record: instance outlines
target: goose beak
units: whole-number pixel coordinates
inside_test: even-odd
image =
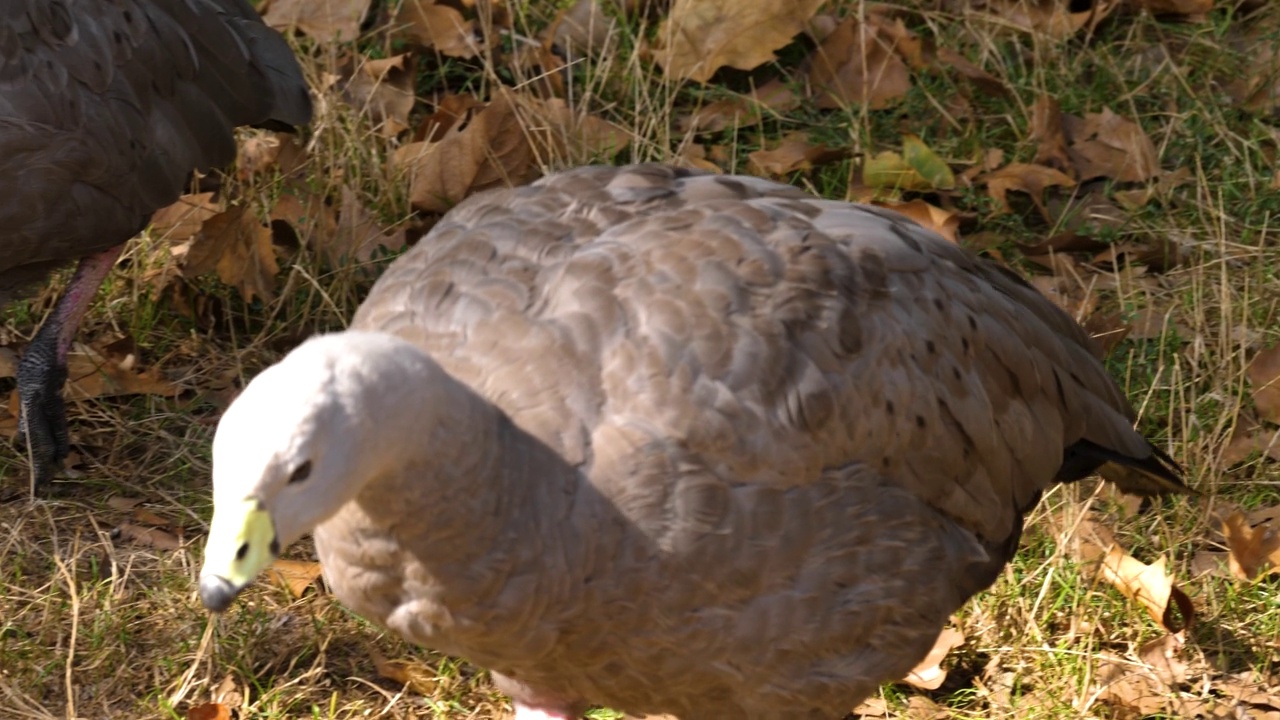
[[[279,553],[279,545],[272,517],[259,498],[251,497],[234,504],[216,507],[207,542],[204,561],[199,582],[199,594],[203,605],[210,611],[221,612],[228,608],[239,593],[273,562]]]

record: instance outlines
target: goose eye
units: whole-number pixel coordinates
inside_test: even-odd
[[[310,475],[312,467],[312,462],[308,459],[295,468],[292,472],[288,480],[288,484],[292,485],[306,480]]]

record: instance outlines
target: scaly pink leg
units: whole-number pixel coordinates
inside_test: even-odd
[[[28,346],[19,365],[17,376],[22,415],[20,431],[26,439],[32,458],[33,483],[38,486],[46,484],[59,469],[69,450],[69,439],[65,408],[61,393],[67,378],[66,358],[71,344],[90,302],[123,250],[124,244],[82,259],[68,287],[48,319]]]

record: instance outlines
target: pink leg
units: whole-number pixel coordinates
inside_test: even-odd
[[[21,405],[21,431],[27,442],[32,461],[33,485],[42,485],[48,482],[60,467],[69,450],[69,440],[64,402],[60,394],[67,378],[66,358],[71,344],[89,304],[124,248],[120,245],[98,254],[82,259],[67,289],[50,316],[26,349],[19,365],[17,376]]]

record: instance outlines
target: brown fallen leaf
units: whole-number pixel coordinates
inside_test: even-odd
[[[429,697],[436,694],[440,685],[439,674],[434,667],[414,659],[388,659],[374,648],[369,646],[368,651],[378,675],[400,685],[419,695]]]
[[[1050,187],[1072,187],[1076,184],[1074,180],[1060,171],[1041,165],[1021,163],[1012,163],[1004,167],[979,177],[979,181],[987,185],[988,193],[997,204],[1001,213],[1011,211],[1006,194],[1011,191],[1018,191],[1028,194],[1047,223],[1052,221],[1044,202],[1044,191]]]
[[[294,598],[301,598],[305,591],[322,576],[322,568],[318,562],[278,559],[267,569],[267,576],[272,582],[284,586]]]
[[[67,357],[68,378],[64,392],[68,400],[79,401],[95,398],[146,394],[173,397],[181,393],[182,387],[168,380],[155,368],[140,372],[135,369],[136,362],[132,356],[119,363],[107,358],[88,346],[77,344]]]
[[[442,139],[447,131],[466,118],[472,110],[484,106],[484,101],[469,93],[459,94],[447,93],[434,102],[435,111],[423,118],[414,134],[414,141],[436,142]]]
[[[770,150],[758,150],[748,154],[748,167],[751,173],[765,177],[776,177],[786,175],[793,172],[809,170],[818,165],[836,160],[846,154],[844,150],[830,148],[823,144],[812,144],[805,133],[793,133],[784,137],[776,147]]]
[[[922,689],[931,690],[939,688],[945,680],[947,672],[941,667],[941,662],[951,650],[963,644],[965,640],[963,633],[953,627],[946,627],[940,633],[932,649],[902,681],[907,684]]]
[[[297,28],[308,35],[322,41],[349,42],[358,37],[360,25],[368,11],[371,0],[273,0],[263,17],[266,24],[277,29]]]
[[[1062,114],[1058,101],[1049,95],[1041,94],[1033,108],[1030,139],[1038,144],[1034,163],[1054,168],[1069,175],[1073,174],[1075,169],[1067,150],[1067,142],[1062,123]]]
[[[176,550],[181,547],[181,542],[178,536],[164,528],[151,527],[125,522],[117,526],[112,532],[112,536],[124,539],[161,550]]]
[[[1252,395],[1254,403],[1260,417],[1268,422],[1280,424],[1280,344],[1261,351],[1251,360],[1246,373],[1252,388]]]
[[[380,227],[373,215],[361,203],[356,193],[348,185],[343,185],[341,202],[337,225],[334,232],[327,237],[317,237],[317,249],[326,255],[331,267],[340,267],[353,262],[366,263],[372,259],[375,251],[380,247],[391,253],[397,252],[407,245],[406,235],[403,229],[387,232]]]
[[[155,212],[152,216],[150,223],[152,233],[159,236],[172,243],[178,243],[188,240],[198,233],[205,221],[223,211],[226,207],[223,202],[213,200],[214,192],[184,195],[172,204]]]
[[[548,39],[572,57],[582,54],[594,56],[602,52],[607,46],[616,29],[618,21],[607,11],[605,0],[576,0],[572,5],[563,8],[552,23],[542,35],[543,39]]]
[[[1172,577],[1165,571],[1166,559],[1163,555],[1149,565],[1128,554],[1120,545],[1107,527],[1086,516],[1073,525],[1067,523],[1065,516],[1053,516],[1052,523],[1061,537],[1074,527],[1074,532],[1067,536],[1066,549],[1087,567],[1095,568],[1099,575],[1119,590],[1128,598],[1141,604],[1155,621],[1171,633],[1183,631],[1195,622],[1195,609],[1188,596],[1173,583]]]
[[[430,0],[404,0],[397,13],[394,22],[401,30],[398,34],[407,37],[420,45],[450,57],[469,58],[477,56],[482,48],[476,33],[475,22],[464,17],[458,9]]]
[[[272,232],[242,206],[237,206],[207,219],[187,250],[181,269],[182,277],[191,278],[215,269],[222,282],[236,288],[247,303],[258,297],[268,300],[274,298],[275,279],[279,269],[272,242]]]
[[[1225,467],[1240,463],[1256,452],[1271,459],[1280,461],[1280,430],[1263,427],[1255,422],[1243,422],[1238,420],[1231,436],[1219,459]]]
[[[943,47],[937,49],[937,62],[954,70],[962,77],[969,81],[982,93],[1006,98],[1010,96],[1011,92],[1007,84],[999,78],[976,65],[960,54],[949,48]]]
[[[415,102],[413,83],[415,75],[415,64],[412,57],[407,53],[384,59],[362,59],[354,70],[348,67],[343,70],[349,78],[342,92],[344,100],[368,119],[376,130],[385,137],[393,137],[409,127],[408,119]]]
[[[129,512],[146,501],[142,498],[138,498],[118,495],[114,495],[107,500],[107,506],[118,511]]]
[[[995,17],[998,25],[1043,34],[1056,39],[1065,39],[1086,28],[1091,31],[1120,5],[1120,0],[1096,0],[1090,3],[1079,5],[1058,0],[974,0],[966,3],[966,7]],[[1083,9],[1073,11],[1077,6]]]
[[[1063,118],[1064,130],[1071,143],[1068,152],[1081,181],[1098,177],[1105,177],[1124,182],[1138,182],[1157,177],[1160,173],[1157,151],[1152,141],[1137,123],[1116,114],[1105,107],[1102,113],[1088,113],[1082,120],[1069,115]]]
[[[194,705],[188,709],[186,716],[186,720],[232,720],[231,710],[227,705],[217,702]]]
[[[722,173],[723,169],[709,159],[706,147],[697,143],[685,143],[673,159],[673,163],[679,166],[704,170],[716,173]]]
[[[784,46],[805,29],[806,22],[813,17],[824,0],[790,0],[783,2],[768,0],[676,0],[659,28],[654,58],[669,76],[705,82],[720,68],[727,66],[748,71],[774,59],[773,51]]]
[[[1145,10],[1155,15],[1204,16],[1213,9],[1213,0],[1128,0],[1135,9]]]
[[[959,234],[960,217],[957,212],[946,210],[930,204],[921,199],[916,199],[906,202],[886,202],[873,200],[871,204],[890,209],[903,214],[922,226],[934,231],[952,243],[959,243]]]
[[[817,106],[826,109],[846,107],[852,104],[865,105],[872,109],[884,109],[904,99],[911,86],[908,66],[898,51],[903,38],[908,36],[900,18],[890,19],[876,13],[868,12],[861,21],[856,15],[848,17],[815,49],[808,60],[808,84]]]
[[[1240,580],[1251,581],[1260,576],[1280,571],[1280,527],[1271,522],[1265,522],[1252,527],[1243,513],[1236,511],[1222,521],[1222,528],[1229,551],[1229,567],[1233,575]]]
[[[754,89],[750,94],[738,94],[707,104],[689,115],[681,116],[677,124],[682,133],[717,133],[730,128],[748,127],[762,122],[766,117],[784,113],[800,105],[801,100],[786,83],[776,78]]]

